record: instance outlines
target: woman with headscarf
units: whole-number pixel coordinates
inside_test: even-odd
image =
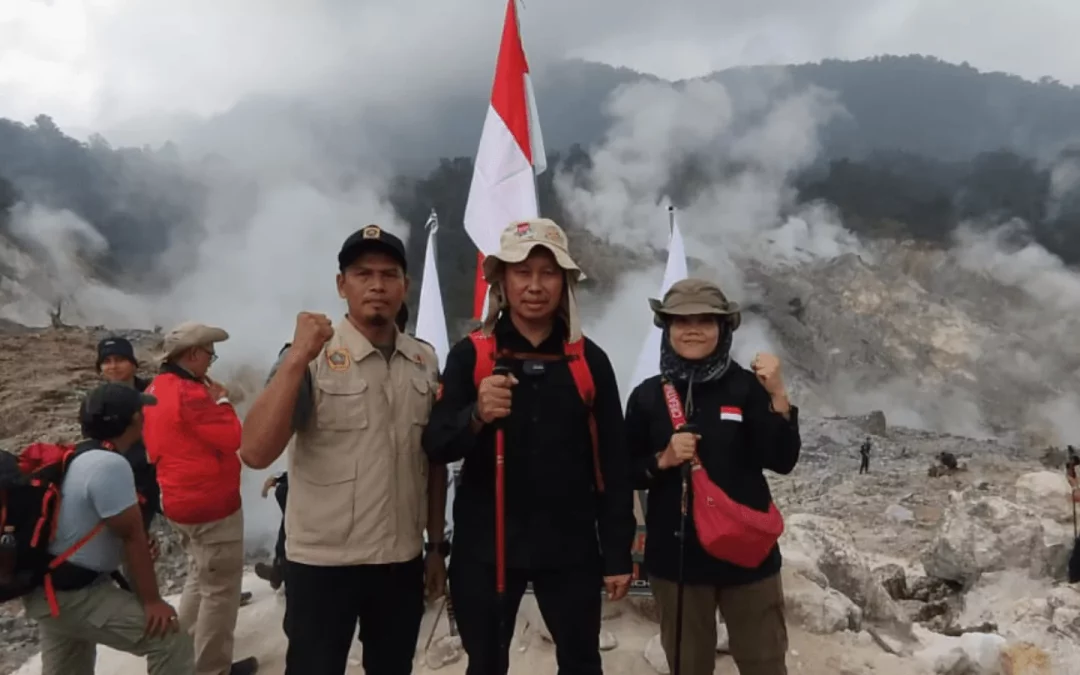
[[[464,649],[468,656],[467,675],[503,675],[508,666],[508,647],[521,597],[531,581],[540,611],[556,645],[559,672],[568,675],[598,675],[602,672],[599,646],[602,586],[616,600],[627,594],[632,569],[631,548],[635,530],[629,461],[624,440],[621,403],[613,369],[605,352],[581,333],[574,289],[582,274],[569,254],[565,233],[551,220],[541,219],[511,224],[501,235],[500,250],[485,259],[483,272],[489,284],[489,312],[481,328],[454,346],[447,356],[441,396],[435,404],[422,441],[430,462],[444,464],[464,459],[454,506],[455,529],[449,574],[450,592]],[[496,591],[496,427],[505,433],[505,588],[501,607]],[[506,365],[510,374],[495,374],[494,365]]]
[[[656,325],[662,328],[660,374],[644,381],[630,394],[626,416],[626,437],[633,457],[637,487],[647,491],[645,566],[661,617],[661,641],[672,671],[678,650],[682,675],[710,675],[714,672],[717,609],[726,621],[732,654],[741,675],[786,675],[785,654],[788,646],[780,575],[781,559],[777,545],[768,541],[762,550],[763,561],[751,567],[720,558],[716,548],[704,549],[693,519],[696,480],[690,483],[682,540],[684,465],[689,463],[732,500],[765,515],[773,504],[764,469],[787,475],[796,466],[801,446],[797,408],[788,401],[777,357],[759,352],[748,371],[730,357],[733,333],[742,321],[739,309],[715,284],[695,278],[676,282],[660,301],[650,300]],[[676,640],[679,586],[683,585],[681,640]]]

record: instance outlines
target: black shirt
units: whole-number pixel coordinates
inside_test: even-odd
[[[605,352],[585,337],[584,355],[596,386],[594,413],[598,429],[600,462],[605,490],[600,494],[595,485],[592,443],[588,425],[588,410],[581,398],[566,360],[544,361],[542,372],[526,374],[519,360],[511,367],[518,381],[512,392],[511,415],[505,419],[506,566],[518,569],[551,568],[602,564],[604,575],[629,574],[632,570],[631,550],[635,529],[630,465],[623,434],[623,415],[614,371]],[[469,424],[478,393],[473,378],[477,352],[468,337],[455,345],[448,354],[443,374],[443,393],[435,404],[423,437],[423,446],[431,462],[446,463],[464,459],[454,504],[454,558],[494,563],[494,532],[495,430],[490,424],[474,435]],[[494,334],[498,348],[530,353],[563,354],[565,326],[561,323],[539,346],[533,346],[515,329],[506,315],[496,323]]]
[[[797,408],[792,405],[788,420],[770,410],[770,397],[755,376],[734,362],[720,380],[693,385],[693,408],[687,416],[702,437],[698,445],[698,456],[710,480],[735,501],[765,512],[772,498],[763,469],[787,475],[796,466],[801,446]],[[681,490],[681,473],[679,467],[658,470],[656,455],[666,448],[674,429],[666,405],[660,375],[642,382],[632,393],[627,405],[626,422],[627,438],[635,464],[635,478],[638,488],[647,490],[645,567],[650,575],[677,582],[680,573],[678,567]],[[710,556],[699,543],[692,517],[687,518],[684,581],[691,584],[730,586],[759,581],[780,571],[781,557],[777,546],[757,569],[742,568]],[[720,407],[739,408],[743,420],[721,419]],[[686,383],[675,384],[682,402],[686,400]]]

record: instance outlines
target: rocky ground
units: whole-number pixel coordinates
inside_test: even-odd
[[[1080,593],[1062,580],[1072,541],[1072,512],[1059,458],[1044,462],[1045,449],[888,426],[884,415],[859,418],[803,418],[804,453],[792,476],[770,477],[778,503],[786,515],[784,580],[792,644],[788,660],[791,672],[812,675],[1031,675],[1080,673]],[[36,438],[69,440],[77,397],[94,383],[92,346],[98,332],[78,329],[13,333],[0,331],[0,447],[13,450]],[[610,672],[641,673],[666,672],[656,649],[655,609],[645,597],[607,608],[605,665]],[[279,672],[284,639],[279,635],[281,601],[255,580],[256,602],[243,610],[237,648],[262,653],[268,672]],[[552,650],[535,607],[524,603],[511,673],[552,671]],[[34,628],[20,618],[18,603],[0,609],[0,674],[12,673],[33,651]],[[418,656],[421,671],[464,672],[446,635],[446,618],[433,609],[426,618]],[[166,547],[158,572],[168,591],[179,590],[183,561],[169,532],[160,531]],[[98,673],[140,672],[138,664],[103,652]],[[858,476],[858,445],[869,434],[874,442],[870,474]],[[939,472],[938,454],[951,452],[961,463],[958,472]],[[732,661],[720,650],[717,673],[736,673]],[[36,673],[32,662],[20,674]]]

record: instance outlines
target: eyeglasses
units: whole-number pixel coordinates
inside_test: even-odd
[[[217,361],[218,355],[212,350],[204,347],[200,347],[200,350],[207,354],[210,358],[210,365]]]

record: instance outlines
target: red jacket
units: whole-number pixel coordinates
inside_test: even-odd
[[[213,401],[205,385],[183,370],[166,366],[165,370],[155,378],[146,392],[157,398],[157,405],[145,407],[143,436],[149,459],[156,466],[163,511],[166,518],[181,524],[201,524],[223,519],[241,508],[240,483],[241,463],[237,454],[241,443],[241,423],[232,405]]]

